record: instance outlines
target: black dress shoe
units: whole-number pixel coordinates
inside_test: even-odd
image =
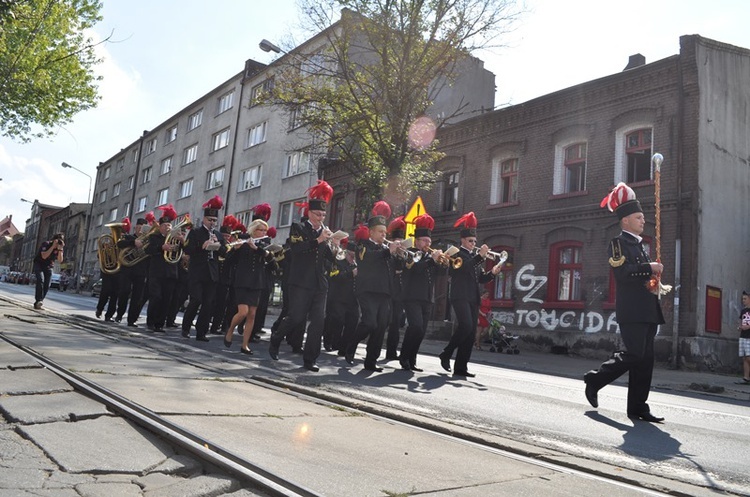
[[[412,371],[412,368],[408,361],[404,359],[401,359],[399,362],[400,365],[402,370],[411,371]]]
[[[175,328],[179,326],[176,323],[172,322],[168,323],[166,323],[165,327],[168,328]]]
[[[597,372],[593,371],[588,371],[584,376],[584,382],[586,383],[585,394],[587,400],[593,408],[598,408],[598,389],[593,386],[592,376]]]
[[[204,336],[196,336],[196,341],[207,342],[211,341],[210,340],[208,337]]]
[[[115,321],[111,318],[113,317],[105,317],[104,322],[111,323]]]
[[[164,333],[164,331],[163,327],[159,326],[155,326],[153,329],[154,332],[159,333]]]
[[[416,367],[418,366],[412,365],[411,367],[411,371],[416,372],[423,372],[423,369]]]
[[[225,337],[223,341],[224,345],[226,348],[230,348],[232,344],[232,342],[231,340],[227,340],[226,337]]]
[[[246,349],[241,347],[240,353],[247,355],[253,355],[254,353],[250,348]]]
[[[382,372],[383,370],[383,368],[376,365],[369,364],[365,364],[364,367],[365,370],[375,372]]]
[[[649,412],[645,413],[637,414],[628,414],[628,418],[635,420],[642,420],[647,422],[656,423],[661,423],[666,418],[655,416]]]
[[[117,323],[121,323],[121,319],[122,319],[121,317],[117,317],[113,320]]]
[[[251,339],[251,342],[257,343],[261,342],[261,340],[260,336],[256,335],[252,335],[250,341]]]
[[[184,338],[189,338],[190,336],[190,331],[188,330],[182,330],[181,335]]]
[[[130,327],[138,328],[139,327],[138,324],[134,323],[127,323],[127,326]]]
[[[386,361],[398,360],[399,358],[397,354],[386,354],[385,358],[385,362]]]
[[[451,371],[450,362],[450,358],[446,356],[444,352],[439,355],[441,365],[443,369],[449,372]]]
[[[269,347],[269,354],[272,359],[276,361],[279,360],[279,355],[278,357],[279,349],[279,345],[276,345],[272,342]]]
[[[102,311],[98,311],[98,309],[95,313],[95,317],[98,319],[100,319],[102,315]],[[35,304],[35,308],[37,308],[36,306],[36,302]]]
[[[329,344],[324,344],[324,350],[327,352],[331,352],[333,349],[333,347]]]
[[[461,377],[472,378],[476,377],[476,374],[471,373],[467,371],[457,372],[459,371],[457,371],[453,373],[454,378],[455,377]]]
[[[345,354],[345,361],[350,365],[354,365],[354,354]]]
[[[318,364],[307,362],[304,363],[304,368],[309,371],[314,372],[318,372],[319,370],[319,366],[316,365]]]

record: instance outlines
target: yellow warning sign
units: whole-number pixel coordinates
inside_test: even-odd
[[[406,238],[414,240],[414,236],[415,228],[414,219],[418,216],[422,215],[426,212],[425,207],[423,201],[419,195],[412,205],[407,213],[404,218],[406,225]]]

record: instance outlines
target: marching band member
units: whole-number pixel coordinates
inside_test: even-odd
[[[478,312],[480,301],[480,294],[479,285],[489,282],[500,272],[501,264],[495,265],[491,271],[484,271],[483,266],[490,247],[484,244],[475,252],[477,240],[476,234],[477,220],[472,211],[457,220],[453,227],[463,226],[460,232],[461,246],[455,257],[460,259],[461,263],[451,265],[449,271],[451,279],[450,299],[457,319],[457,324],[449,342],[439,356],[443,368],[447,371],[451,371],[450,360],[454,350],[458,349],[454,365],[453,376],[466,377],[476,377],[467,368],[472,352],[478,318]]]
[[[236,312],[236,308],[230,304],[230,291],[233,281],[233,265],[228,263],[225,257],[218,257],[219,274],[219,278],[215,295],[211,321],[210,334],[225,334],[230,321]],[[230,243],[233,237],[232,233],[236,230],[240,222],[234,215],[226,215],[222,221],[222,225],[219,230],[223,237],[226,243]]]
[[[400,330],[404,312],[403,300],[403,282],[404,258],[394,258],[393,263],[393,289],[391,307],[392,305],[391,315],[386,342],[386,361],[394,360],[398,360],[398,347],[400,340]],[[387,238],[391,241],[399,242],[403,241],[406,236],[406,224],[403,216],[399,216],[390,223],[387,229]]]
[[[359,309],[355,294],[355,279],[357,274],[356,251],[356,243],[345,238],[340,241],[341,249],[345,251],[344,258],[337,258],[329,273],[329,289],[326,310],[326,335],[324,339],[324,347],[328,352],[338,348],[340,357],[345,355],[345,344],[352,340],[359,318]]]
[[[140,305],[146,285],[146,278],[149,266],[147,259],[144,259],[131,266],[122,266],[120,270],[120,278],[119,291],[115,321],[120,323],[127,310],[127,326],[137,327],[136,321],[140,318],[136,311],[140,312]],[[123,235],[117,243],[118,250],[133,248],[142,249],[143,243],[139,238],[150,226],[145,218],[138,218],[132,234],[127,230],[123,228]],[[129,218],[125,218],[128,222],[130,224]]]
[[[403,295],[404,299],[403,305],[406,313],[408,325],[404,337],[399,361],[402,369],[421,372],[417,365],[417,355],[425,334],[434,303],[434,293],[435,275],[439,269],[438,262],[443,252],[439,250],[430,251],[431,241],[431,233],[435,223],[433,218],[426,213],[414,218],[416,228],[414,233],[415,241],[415,246],[408,250],[420,260],[405,263]]]
[[[266,276],[265,280],[266,286],[261,292],[260,299],[256,311],[250,339],[254,342],[260,341],[260,336],[263,332],[262,329],[265,323],[269,302],[274,286],[274,281],[278,266],[274,256],[273,263],[266,265]],[[253,220],[257,219],[261,219],[268,223],[272,213],[270,204],[264,203],[253,206]],[[276,238],[276,228],[269,225],[266,235],[272,239]]]
[[[266,265],[274,263],[273,254],[265,250],[265,246],[255,243],[267,239],[268,224],[262,219],[255,219],[247,229],[248,233],[240,234],[240,240],[246,240],[236,248],[232,250],[228,256],[235,268],[233,287],[237,310],[232,319],[224,338],[225,347],[231,347],[233,333],[235,328],[245,322],[240,353],[252,355],[253,351],[249,348],[249,344],[257,309],[261,294],[266,287]]]
[[[146,270],[146,275],[144,287],[140,301],[133,301],[132,296],[130,305],[134,305],[135,309],[132,311],[136,317],[136,322],[141,313],[143,308],[148,300],[148,270]],[[140,229],[150,233],[153,228],[158,225],[156,218],[152,210],[143,217],[146,221],[147,225]],[[146,325],[148,329],[153,329],[153,323],[148,322],[148,319]],[[148,269],[148,264],[145,265]],[[130,316],[130,309],[128,312]]]
[[[149,268],[148,291],[149,296],[148,315],[148,322],[153,323],[153,332],[163,332],[169,303],[171,299],[176,286],[178,277],[177,265],[166,261],[165,254],[176,249],[175,245],[166,243],[166,239],[172,229],[172,222],[177,218],[177,214],[172,205],[172,203],[158,208],[162,211],[162,215],[159,219],[159,231],[150,235],[148,245],[145,250],[149,255]],[[173,238],[176,241],[183,241],[185,237],[181,234]]]
[[[364,363],[364,370],[379,372],[384,368],[377,366],[377,360],[380,354],[386,329],[391,319],[391,303],[393,287],[392,277],[393,265],[392,255],[399,249],[399,242],[393,242],[386,245],[387,218],[391,213],[390,206],[384,201],[378,201],[373,208],[372,215],[368,220],[369,238],[360,242],[357,255],[358,270],[356,284],[356,292],[361,314],[354,338],[347,347],[345,359],[351,365],[354,361],[354,356],[358,343],[368,337],[366,357]]]
[[[204,212],[201,227],[190,229],[184,248],[185,252],[190,256],[189,277],[189,304],[183,316],[182,329],[182,336],[187,339],[190,335],[190,330],[196,315],[199,315],[195,325],[196,331],[196,340],[206,342],[210,340],[207,336],[216,286],[219,278],[218,257],[226,255],[226,243],[222,235],[214,228],[218,220],[219,211],[223,206],[223,200],[217,195],[203,204]]]
[[[314,372],[320,371],[316,363],[320,353],[324,319],[326,296],[328,288],[326,261],[333,261],[334,257],[328,240],[334,235],[323,223],[326,213],[327,204],[333,196],[333,189],[325,181],[319,180],[316,185],[308,189],[307,218],[305,222],[293,224],[290,231],[290,237],[292,257],[289,273],[289,315],[284,318],[277,331],[272,334],[269,354],[273,360],[278,360],[279,347],[283,339],[305,323],[308,315],[310,319],[303,354],[304,369]]]

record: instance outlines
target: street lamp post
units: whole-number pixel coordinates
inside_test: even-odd
[[[60,165],[64,168],[71,168],[88,177],[89,181],[89,187],[87,199],[87,202],[90,206],[89,213],[87,217],[84,240],[84,244],[80,260],[80,264],[76,281],[77,292],[81,294],[81,279],[82,281],[89,235],[90,223],[93,210],[93,200],[91,197],[92,177],[87,173],[63,161]]]

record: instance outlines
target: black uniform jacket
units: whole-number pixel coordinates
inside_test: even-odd
[[[404,301],[413,301],[434,303],[434,289],[435,275],[439,268],[430,255],[423,253],[421,259],[417,262],[411,264],[407,262],[403,274],[403,285],[402,292]],[[413,248],[409,251],[415,254],[420,252]]]
[[[486,283],[492,280],[494,276],[491,272],[483,270],[485,259],[479,255],[474,255],[462,246],[454,257],[460,257],[463,262],[460,268],[455,269],[452,263],[449,270],[451,281],[450,300],[465,300],[479,304],[481,295],[478,285]]]
[[[148,244],[145,251],[150,257],[148,258],[149,270],[149,278],[178,279],[178,264],[173,264],[166,261],[164,257],[164,252],[161,247],[165,243],[166,237],[159,232],[149,235]]]
[[[358,271],[356,281],[356,292],[358,296],[364,293],[374,293],[385,294],[391,296],[393,295],[393,283],[392,279],[393,271],[393,259],[388,248],[381,244],[377,244],[371,240],[365,240],[360,242],[357,251]]]
[[[291,260],[288,273],[288,284],[294,285],[313,290],[328,290],[328,273],[326,261],[333,262],[334,256],[328,243],[318,243],[319,232],[314,231],[310,222],[293,223],[290,230],[290,242]]]
[[[618,323],[650,323],[663,324],[664,320],[661,307],[657,296],[648,290],[647,284],[651,277],[650,259],[643,247],[634,236],[626,232],[622,232],[619,236],[611,240],[608,250],[610,265],[613,269],[616,285],[616,318]]]
[[[218,282],[219,276],[218,257],[226,255],[226,243],[221,233],[214,229],[209,231],[205,226],[201,225],[200,227],[190,230],[186,240],[184,250],[190,256],[189,277],[191,281],[210,282]],[[221,249],[214,251],[209,251],[202,249],[203,245],[210,237],[212,232],[221,245]]]
[[[135,274],[145,276],[149,269],[148,259],[147,258],[131,266],[123,266],[120,271],[130,271]],[[121,251],[126,249],[135,248],[135,242],[137,238],[134,234],[124,233],[117,243],[117,248]]]
[[[263,290],[267,288],[267,283],[268,273],[265,266],[272,263],[272,256],[262,249],[253,250],[248,244],[242,244],[230,251],[226,263],[235,265],[234,276],[234,287],[239,288],[244,288],[252,290]]]
[[[350,263],[345,259],[335,261],[329,273],[329,286],[328,297],[329,301],[337,301],[356,305],[354,269],[358,268],[356,262]]]

